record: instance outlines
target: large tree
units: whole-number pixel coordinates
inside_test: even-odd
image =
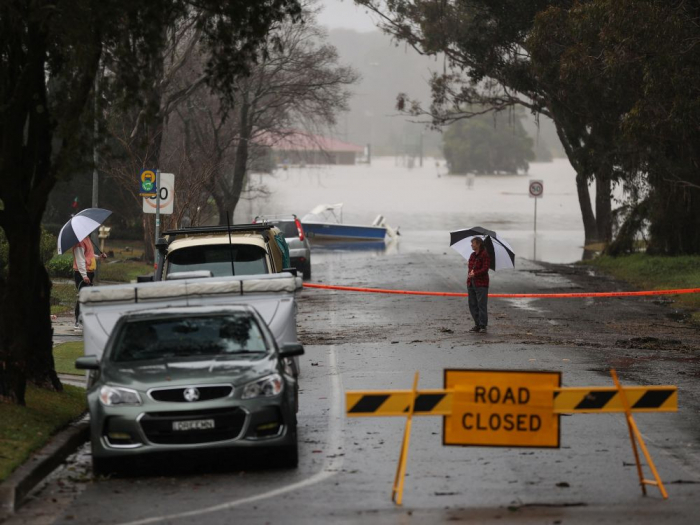
[[[422,54],[442,56],[441,71],[434,73],[430,81],[433,95],[431,108],[424,108],[410,100],[408,95],[399,95],[399,108],[414,114],[430,116],[434,125],[441,126],[452,121],[476,116],[484,112],[484,107],[497,112],[519,105],[552,118],[563,146],[577,174],[576,182],[586,242],[609,241],[611,234],[611,187],[614,177],[611,166],[589,153],[606,140],[559,99],[559,93],[541,80],[532,68],[528,39],[534,28],[536,17],[551,6],[570,6],[574,0],[457,0],[448,2],[441,0],[355,0],[360,4],[367,6],[379,15],[381,27],[396,38],[409,44]],[[596,184],[596,205],[594,210],[588,186],[594,179]]]
[[[586,123],[600,140],[595,148],[589,148],[587,163],[607,163],[618,178],[624,181],[631,199],[625,210],[626,220],[610,250],[613,254],[635,249],[634,237],[644,230],[649,232],[648,252],[669,254],[700,253],[700,151],[697,147],[700,137],[700,31],[697,24],[700,7],[697,3],[678,0],[593,0],[566,6],[553,6],[539,14],[528,41],[533,67],[541,83],[546,84],[582,123]]]
[[[234,80],[257,55],[260,43],[274,24],[300,11],[296,0],[197,0],[4,0],[0,5],[0,207],[0,225],[9,243],[9,266],[6,278],[0,278],[0,397],[23,404],[27,379],[55,389],[62,388],[53,368],[49,303],[50,283],[39,254],[41,224],[49,193],[59,179],[69,176],[84,157],[85,139],[83,130],[93,128],[84,125],[92,110],[91,92],[100,62],[107,69],[105,92],[114,99],[140,100],[147,108],[151,67],[166,45],[167,30],[195,9],[203,14],[196,22],[196,29],[202,32],[202,41],[211,51],[207,65],[209,86],[229,94]],[[153,111],[144,113],[145,120]]]
[[[493,114],[485,114],[451,123],[444,134],[443,152],[450,168],[450,172],[455,174],[478,173],[515,173],[519,170],[528,171],[530,162],[534,159],[533,140],[527,134],[521,122],[521,112],[500,112]]]

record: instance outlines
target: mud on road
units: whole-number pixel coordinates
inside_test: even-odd
[[[670,296],[635,297],[536,299],[514,299],[492,298],[489,303],[490,323],[488,334],[477,335],[482,343],[555,344],[631,350],[664,351],[685,353],[688,361],[695,357],[700,359],[700,326],[690,324],[690,313],[677,307]],[[466,299],[445,297],[397,296],[368,293],[306,289],[300,299],[300,337],[305,344],[352,343],[386,338],[390,333],[442,341],[465,337],[472,324],[466,305]],[[422,259],[436,258],[437,262],[426,274],[426,268],[416,263],[416,254],[379,259],[362,269],[351,259],[344,261],[340,257],[334,263],[333,279],[312,282],[350,286],[403,289],[402,284],[410,284],[412,290],[466,292],[466,286],[459,277],[460,267],[449,268],[455,258],[431,254],[417,255]],[[583,265],[560,265],[520,260],[519,268],[514,271],[491,272],[491,293],[563,293],[631,291],[631,286],[605,275],[596,273],[592,267]],[[399,314],[382,310],[385,305],[405,311],[420,307],[422,303],[427,309],[415,322],[392,323]],[[329,307],[338,296],[343,296],[342,326],[323,325],[323,320],[329,320]],[[358,331],[356,319],[368,320],[365,314],[376,314],[371,324]],[[447,287],[436,279],[429,278],[448,274],[455,287]],[[445,312],[443,316],[434,316],[436,309]]]
[[[647,296],[598,298],[514,299],[492,298],[489,302],[489,331],[485,334],[472,334],[467,331],[473,324],[469,315],[466,298],[396,295],[311,289],[304,289],[299,302],[299,338],[305,345],[346,344],[384,342],[388,345],[402,343],[458,347],[465,344],[491,345],[502,344],[512,345],[514,354],[531,345],[544,345],[564,348],[577,347],[591,362],[590,370],[600,372],[606,384],[610,382],[609,369],[615,367],[624,379],[642,384],[678,384],[682,402],[700,408],[700,327],[689,322],[690,313],[676,306],[672,296]],[[341,253],[329,255],[316,272],[318,283],[375,288],[453,292],[466,292],[466,262],[450,252],[425,252],[366,258]],[[629,285],[597,272],[591,266],[550,264],[517,259],[516,270],[491,272],[490,293],[554,293],[632,291]]]

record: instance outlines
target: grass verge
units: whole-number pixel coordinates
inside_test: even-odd
[[[75,361],[78,357],[82,357],[84,354],[84,343],[81,341],[77,341],[73,342],[68,342],[57,345],[53,348],[53,352],[55,364],[55,368],[57,373],[71,374],[85,376],[85,370],[79,370],[74,367]]]
[[[602,256],[592,261],[585,261],[598,269],[619,279],[628,282],[636,287],[649,290],[696,288],[700,286],[700,256],[680,256],[676,257],[656,256],[651,256],[644,254],[634,254],[629,256],[613,257]],[[685,294],[673,297],[676,304],[681,307],[691,310],[694,323],[700,323],[700,294]]]
[[[75,285],[72,283],[53,282],[51,292],[52,303],[51,308],[51,314],[56,315],[72,312],[74,311],[75,303],[77,298]]]
[[[123,282],[126,283],[136,280],[137,276],[141,275],[152,274],[154,270],[152,265],[141,262],[133,261],[122,261],[109,263],[109,259],[101,264],[99,274],[99,281]]]
[[[45,444],[50,437],[81,415],[86,409],[85,390],[65,384],[62,394],[46,390],[29,385],[26,394],[26,407],[8,403],[0,403],[0,463],[0,481],[4,480],[36,450]]]
[[[127,283],[136,280],[137,276],[151,274],[153,273],[153,265],[143,262],[144,241],[128,240],[108,239],[104,246],[105,252],[111,252],[112,256],[105,260],[100,262],[99,280],[113,282],[123,282]]]

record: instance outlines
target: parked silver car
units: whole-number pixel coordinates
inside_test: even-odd
[[[308,281],[311,277],[311,248],[310,243],[305,233],[301,222],[297,216],[293,215],[261,215],[256,217],[253,222],[256,223],[267,223],[275,226],[282,232],[289,247],[290,263],[293,268],[302,273],[304,279]]]
[[[298,383],[283,359],[304,354],[300,344],[287,344],[279,349],[271,332],[255,309],[246,305],[223,307],[188,307],[138,311],[122,316],[112,332],[101,360],[94,356],[81,357],[76,362],[76,368],[97,371],[97,376],[87,392],[90,415],[93,468],[97,474],[114,471],[122,457],[152,453],[205,449],[263,447],[273,448],[281,465],[295,468],[298,462],[296,420],[298,401]]]

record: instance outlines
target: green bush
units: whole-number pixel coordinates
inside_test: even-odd
[[[56,255],[49,260],[46,264],[46,268],[50,276],[53,277],[69,278],[73,276],[73,258],[71,253],[65,253],[61,255]]]

